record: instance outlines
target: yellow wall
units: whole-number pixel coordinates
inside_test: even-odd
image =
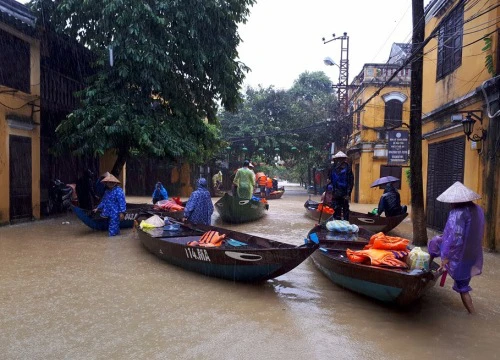
[[[1,23],[0,28],[29,43],[30,45],[30,57],[31,75],[30,79],[31,87],[31,93],[29,94],[19,91],[15,93],[6,93],[0,94],[0,143],[2,146],[0,149],[0,224],[4,224],[10,222],[10,190],[9,135],[15,135],[31,138],[32,152],[32,200],[33,216],[40,219],[40,127],[36,125],[32,131],[15,129],[9,127],[6,121],[7,115],[15,115],[27,117],[31,117],[34,122],[40,124],[40,103],[39,99],[40,95],[40,44],[38,40],[28,37],[21,33]],[[30,105],[26,105],[29,101],[36,105],[33,109]],[[0,90],[8,90],[10,89],[0,85]]]
[[[377,131],[370,129],[362,129],[364,130],[354,132],[352,136],[354,138],[359,137],[361,143],[371,144],[370,149],[361,150],[360,158],[353,161],[353,172],[355,163],[360,165],[360,179],[354,179],[359,182],[359,203],[378,203],[380,198],[383,193],[383,189],[369,187],[373,182],[380,177],[380,165],[387,165],[387,157],[379,158],[374,158],[374,146],[378,143],[387,145],[387,141],[377,140]],[[395,92],[404,94],[407,98],[403,105],[403,122],[409,125],[410,93],[409,87],[403,86],[399,87],[387,87],[383,89],[379,95],[374,98],[366,105],[361,113],[361,124],[366,127],[384,127],[385,103],[382,97],[383,95]],[[399,191],[401,198],[401,204],[410,204],[410,188],[405,176],[405,171],[406,167],[402,167],[401,189]],[[363,103],[372,96],[378,87],[371,86],[365,88],[351,100],[355,103],[358,99]],[[354,124],[356,124],[356,117],[354,116]],[[354,191],[352,199],[354,199]],[[401,128],[406,130],[408,128]]]
[[[485,81],[493,77],[487,70],[485,66],[486,55],[493,54],[494,66],[498,70],[497,58],[498,44],[498,19],[500,15],[500,8],[496,8],[474,19],[472,18],[480,12],[484,12],[492,3],[486,0],[480,0],[470,5],[466,4],[464,14],[464,32],[461,65],[450,74],[436,81],[437,61],[437,37],[430,41],[424,50],[423,87],[422,108],[424,116],[422,131],[423,135],[437,129],[444,129],[453,126],[451,119],[451,114],[461,111],[474,110],[483,110],[483,128],[488,129],[490,120],[485,113],[485,104],[482,94],[474,94],[475,90]],[[483,151],[479,152],[471,148],[472,142],[466,141],[464,172],[464,184],[484,197],[476,202],[484,208],[485,201],[491,201],[491,194],[500,192],[500,181],[497,177],[494,189],[485,189],[483,183],[485,165],[488,164],[487,149],[483,141],[482,145]],[[427,185],[428,148],[430,144],[465,136],[460,123],[456,123],[456,130],[447,132],[443,135],[438,135],[423,141],[423,163],[424,191]],[[430,19],[426,24],[426,38],[444,17]],[[500,204],[497,197],[497,203],[492,206],[497,215],[491,214],[495,220],[495,228],[500,230]],[[485,242],[496,243],[496,248],[500,248],[500,239],[493,231],[485,236]],[[492,37],[493,41],[492,49],[488,51],[482,50],[486,43],[481,39],[487,35]],[[475,133],[481,136],[479,120],[474,127]],[[489,134],[489,136],[498,136],[498,134]],[[496,30],[491,36],[487,34]],[[455,1],[453,6],[459,2]]]

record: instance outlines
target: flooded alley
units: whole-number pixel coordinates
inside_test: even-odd
[[[285,275],[261,284],[244,284],[210,278],[178,268],[159,259],[143,248],[133,230],[122,230],[120,237],[109,238],[106,232],[92,231],[70,213],[56,218],[0,228],[0,346],[3,359],[297,359],[469,359],[497,359],[500,319],[500,288],[498,284],[500,261],[498,254],[485,253],[484,274],[471,280],[472,294],[478,315],[468,315],[458,295],[451,288],[451,278],[441,288],[438,283],[410,311],[397,310],[338,287],[320,273],[309,259]],[[293,244],[300,244],[315,222],[305,216],[303,205],[308,196],[302,187],[288,185],[282,199],[269,201],[270,209],[264,218],[253,223],[230,225],[222,223],[214,212],[213,224]],[[412,227],[407,218],[394,233],[407,231]]]

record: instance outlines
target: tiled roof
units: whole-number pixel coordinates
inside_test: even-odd
[[[20,31],[29,35],[34,35],[35,31],[35,23],[36,19],[35,15],[31,12],[29,8],[22,4],[14,0],[0,0],[0,22],[3,22],[15,28]]]

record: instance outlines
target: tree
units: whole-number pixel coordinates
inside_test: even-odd
[[[410,150],[411,156],[410,179],[413,230],[414,236],[414,244],[421,246],[427,245],[427,235],[426,218],[424,209],[422,171],[422,124],[421,120],[422,112],[422,80],[423,58],[424,28],[426,23],[422,20],[424,17],[424,9],[423,0],[412,0],[413,35],[412,39],[413,47],[412,53],[413,57],[411,68],[411,93],[410,104],[411,108],[410,117]]]
[[[248,156],[252,158],[257,155],[265,160],[268,164],[272,163],[277,151],[290,167],[301,162],[313,160],[327,162],[327,149],[332,141],[337,141],[336,135],[341,119],[334,118],[339,104],[332,91],[332,84],[328,77],[322,72],[305,72],[300,75],[289,90],[278,90],[273,87],[265,88],[247,88],[243,97],[244,101],[235,113],[223,111],[219,114],[222,136],[234,147],[245,146],[248,150]],[[258,152],[261,147],[265,152]]]
[[[79,93],[82,106],[62,122],[56,131],[60,139],[59,151],[70,151],[76,155],[89,154],[102,155],[106,150],[114,149],[118,157],[111,172],[117,176],[131,154],[141,154],[175,159],[182,158],[193,161],[203,161],[219,147],[216,113],[219,103],[228,110],[235,110],[241,100],[239,92],[247,67],[237,60],[237,46],[241,42],[237,30],[238,23],[245,23],[254,0],[200,0],[196,1],[136,0],[105,1],[95,0],[41,0],[32,2],[32,8],[38,12],[45,26],[53,26],[58,31],[78,41],[96,54],[95,75],[89,79],[87,87]],[[109,61],[111,51],[113,63]]]

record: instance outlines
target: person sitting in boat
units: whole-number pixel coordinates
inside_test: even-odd
[[[277,191],[278,189],[278,180],[276,176],[274,177],[273,177],[272,181],[273,187],[273,191]]]
[[[238,169],[234,178],[233,183],[236,187],[236,193],[239,198],[246,199],[251,199],[253,195],[254,188],[255,182],[255,175],[253,171],[249,169],[250,160],[245,160],[243,164],[242,168]]]
[[[184,212],[183,222],[189,221],[194,224],[198,224],[211,225],[211,217],[214,211],[214,207],[212,202],[210,193],[207,188],[207,180],[204,178],[199,178],[197,185],[197,189],[192,193],[187,202]]]
[[[110,174],[101,180],[101,181],[107,188],[99,205],[93,209],[93,212],[102,211],[100,216],[109,218],[109,236],[120,235],[120,223],[124,218],[126,207],[125,195],[121,187],[117,185],[121,183],[116,177]]]
[[[381,197],[379,203],[377,212],[380,216],[384,211],[387,218],[388,217],[395,216],[407,213],[407,206],[401,206],[400,195],[397,190],[392,183],[388,183],[385,188],[384,193]]]
[[[322,193],[321,198],[321,203],[327,206],[332,207],[333,195],[333,187],[330,179],[327,179],[326,181],[327,183],[325,187],[325,191]]]
[[[168,198],[168,193],[166,189],[164,187],[161,182],[158,181],[155,186],[155,189],[152,195],[152,203],[155,204],[159,201],[162,200],[167,200]]]
[[[271,177],[267,177],[266,182],[266,197],[268,197],[273,190],[273,182]]]

